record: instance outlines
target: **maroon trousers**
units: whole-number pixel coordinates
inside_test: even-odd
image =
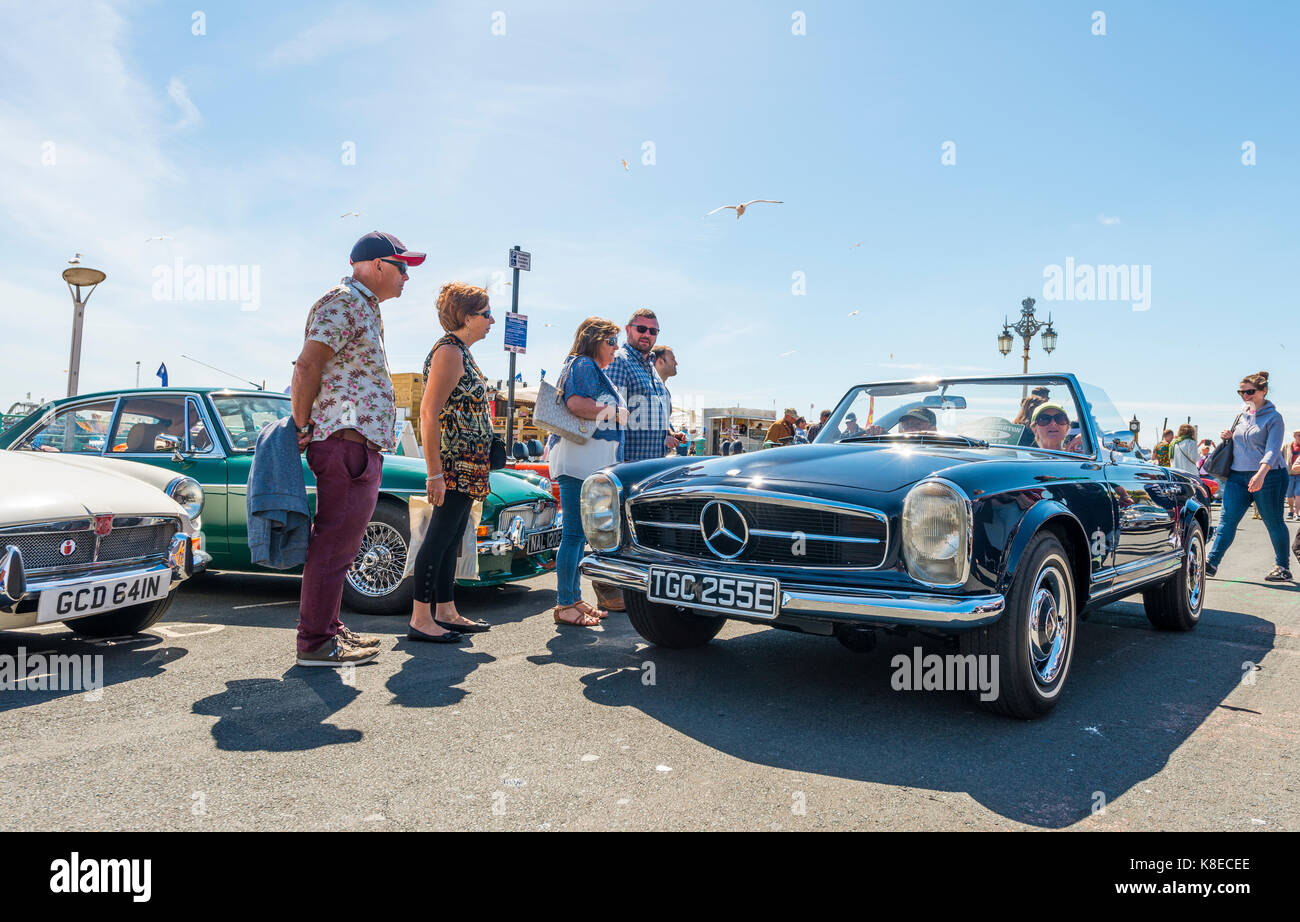
[[[314,650],[333,638],[341,626],[339,614],[346,573],[355,558],[376,505],[382,470],[382,456],[364,444],[340,439],[313,441],[306,450],[306,460],[317,480],[316,511],[311,530],[301,589],[297,645],[299,653]]]

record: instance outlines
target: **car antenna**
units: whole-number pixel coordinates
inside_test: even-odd
[[[201,365],[250,384],[255,388],[259,390],[265,390],[265,382],[260,386],[255,382],[240,378],[239,376],[193,358],[182,353],[182,357]]]

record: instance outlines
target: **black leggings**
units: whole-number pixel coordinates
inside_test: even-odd
[[[414,600],[421,602],[445,603],[453,601],[455,571],[461,543],[473,503],[472,497],[465,493],[447,490],[442,505],[435,508],[425,539],[419,548],[414,569]]]

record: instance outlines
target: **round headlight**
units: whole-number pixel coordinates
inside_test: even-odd
[[[599,472],[587,478],[582,485],[580,497],[580,511],[583,528],[588,542],[597,550],[609,550],[618,546],[621,540],[621,521],[619,507],[620,493],[618,480],[611,474]]]
[[[902,543],[907,569],[915,579],[938,586],[957,587],[965,582],[969,556],[969,512],[966,498],[944,482],[928,481],[917,485],[908,494],[904,503],[902,519]]]
[[[191,521],[196,521],[199,517],[204,505],[204,492],[200,484],[193,478],[183,476],[175,479],[170,483],[165,491],[169,497],[182,507]]]

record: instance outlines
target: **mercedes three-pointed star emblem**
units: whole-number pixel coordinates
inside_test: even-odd
[[[703,507],[700,517],[701,530],[706,544],[713,553],[724,559],[733,559],[743,552],[748,542],[749,535],[747,522],[740,510],[729,502],[715,500],[709,502]]]

